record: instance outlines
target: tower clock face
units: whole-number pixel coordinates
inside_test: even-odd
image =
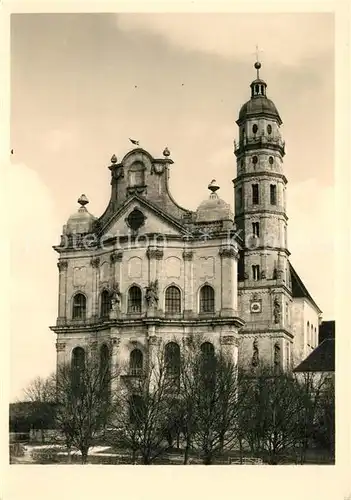
[[[252,303],[251,301],[250,309],[252,313],[260,313],[261,311],[261,302],[259,301],[253,301]]]

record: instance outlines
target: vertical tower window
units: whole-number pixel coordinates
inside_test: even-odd
[[[255,204],[259,204],[259,185],[257,184],[252,184],[252,203]]]
[[[237,207],[239,209],[243,208],[242,207],[243,191],[241,187],[237,189],[237,197],[236,201]]]
[[[276,185],[272,185],[271,183],[270,188],[270,204],[272,205],[276,205],[277,203],[277,198]]]
[[[258,128],[257,124],[254,124],[252,128],[252,131],[255,135],[257,133],[258,129]]]
[[[256,155],[252,157],[252,162],[255,166],[258,162],[258,158]]]
[[[257,236],[258,238],[260,235],[260,233],[259,222],[255,222],[253,223],[252,224],[252,229],[253,235]]]
[[[274,161],[274,159],[271,155],[269,158],[269,164],[272,165],[273,165]]]
[[[260,266],[258,265],[254,265],[253,264],[252,269],[253,280],[256,281],[260,279]]]
[[[272,127],[269,123],[267,126],[267,133],[270,134],[272,133]]]

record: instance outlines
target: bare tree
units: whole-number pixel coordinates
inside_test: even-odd
[[[242,406],[242,413],[240,419],[241,432],[254,455],[263,457],[272,465],[278,464],[283,458],[284,454],[294,451],[301,434],[301,416],[303,412],[303,400],[301,396],[300,388],[292,374],[288,372],[277,371],[268,366],[261,366],[253,371],[244,373],[240,381],[241,390],[245,390],[245,400],[246,404]]]
[[[41,430],[41,441],[44,442],[45,438],[44,431],[48,426],[53,424],[54,416],[54,395],[55,379],[53,375],[48,376],[50,377],[37,377],[31,381],[27,387],[23,390],[25,401],[30,402],[28,417],[32,423],[33,427]]]
[[[170,447],[165,438],[165,433],[172,409],[171,402],[174,397],[174,386],[172,378],[168,375],[163,351],[159,349],[153,361],[150,359],[142,373],[122,375],[124,386],[120,390],[116,417],[113,424],[119,435],[118,441],[123,443],[131,450],[133,463],[135,463],[139,454],[143,464],[151,464]]]
[[[212,464],[217,455],[233,447],[238,434],[238,421],[240,400],[238,390],[237,368],[229,355],[222,351],[216,353],[212,345],[198,340],[190,340],[182,358],[180,401],[180,406],[182,418],[182,430],[185,442],[184,463],[187,463],[190,449],[195,448],[202,454],[204,464]]]
[[[321,412],[325,400],[324,396],[328,388],[329,376],[325,373],[304,372],[306,373],[296,373],[295,378],[298,389],[299,398],[301,399],[299,422],[299,438],[296,444],[298,448],[300,457],[300,462],[301,464],[305,463],[307,450],[310,446],[314,436],[317,423],[318,416]]]
[[[111,384],[118,377],[118,373],[111,369],[110,363],[102,363],[98,356],[92,355],[80,364],[65,364],[58,367],[56,378],[56,418],[57,428],[64,434],[69,456],[71,448],[74,447],[80,450],[83,464],[87,462],[88,452],[96,437],[101,435],[112,417],[115,409],[114,394],[111,390]]]

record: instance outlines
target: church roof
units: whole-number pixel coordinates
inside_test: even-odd
[[[282,121],[275,105],[272,100],[269,99],[265,96],[255,96],[245,103],[240,109],[238,122],[241,122],[249,118],[257,117],[263,115],[277,119],[281,125]]]
[[[313,350],[308,357],[299,364],[293,371],[298,373],[305,372],[335,372],[335,340],[330,338],[326,339]]]
[[[290,263],[290,270],[292,285],[292,296],[295,298],[305,298],[309,300],[315,307],[320,313],[322,312],[310,294],[299,276],[296,271]]]

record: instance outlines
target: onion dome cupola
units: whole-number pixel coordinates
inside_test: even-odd
[[[256,79],[251,82],[251,98],[240,108],[239,117],[236,123],[239,127],[239,144],[234,140],[234,150],[236,157],[242,161],[244,155],[253,154],[253,150],[271,150],[273,154],[277,154],[282,158],[285,154],[285,143],[281,135],[280,128],[282,121],[278,111],[272,100],[268,99],[267,94],[267,84],[260,76],[259,71],[261,67],[261,63],[257,61],[254,65],[257,72]]]
[[[242,106],[239,113],[239,118],[236,123],[239,125],[244,121],[250,118],[261,116],[270,117],[274,119],[281,125],[282,121],[275,105],[272,100],[268,99],[266,93],[267,85],[265,81],[260,78],[259,71],[261,67],[261,63],[257,61],[254,65],[257,72],[257,77],[251,84],[251,99]]]
[[[97,219],[86,209],[86,205],[90,202],[83,193],[78,200],[80,206],[77,212],[71,215],[63,229],[63,234],[69,235],[70,234],[86,234],[92,232],[93,230],[94,223]]]
[[[208,222],[213,221],[228,220],[233,221],[234,215],[231,210],[230,205],[220,198],[216,192],[219,188],[216,182],[216,180],[212,180],[208,187],[211,192],[209,198],[203,201],[199,206],[196,211],[196,222]]]

